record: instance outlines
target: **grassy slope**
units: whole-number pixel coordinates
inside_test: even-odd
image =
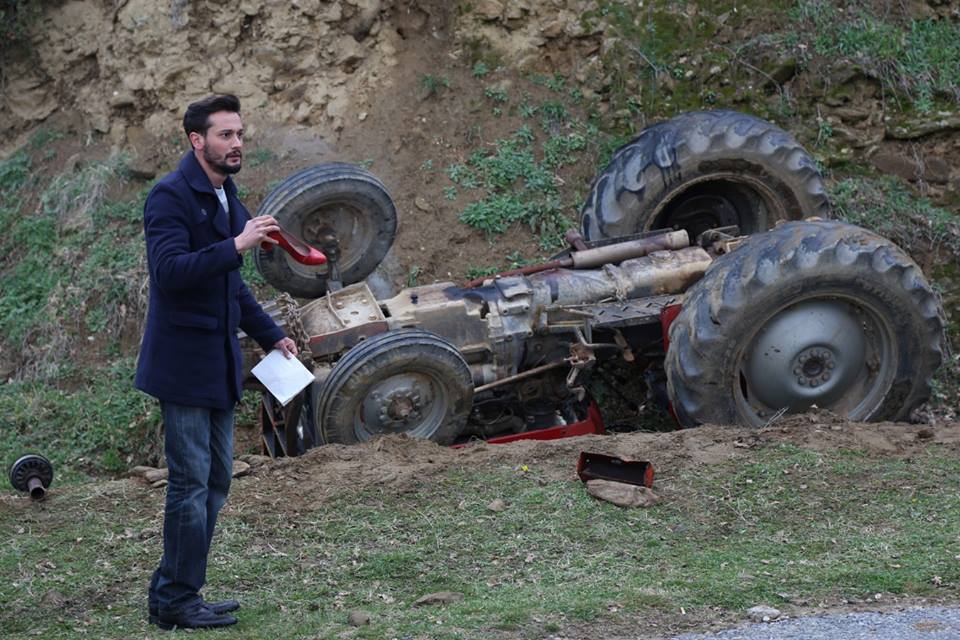
[[[226,591],[248,595],[242,635],[333,635],[344,630],[344,609],[360,606],[374,613],[376,624],[359,637],[456,637],[456,629],[515,628],[534,637],[571,621],[659,615],[684,607],[705,613],[711,605],[729,611],[764,600],[777,604],[780,592],[800,600],[869,596],[874,592],[955,596],[955,583],[956,497],[947,490],[957,465],[943,452],[885,467],[855,454],[815,457],[799,450],[767,450],[753,466],[671,479],[675,499],[654,512],[624,512],[591,502],[572,485],[537,485],[505,468],[447,474],[433,486],[412,494],[350,493],[301,517],[234,513],[226,523],[211,571]],[[624,51],[608,52],[606,106],[590,101],[572,78],[531,79],[551,86],[557,99],[525,106],[522,96],[485,95],[490,113],[515,108],[530,126],[471,154],[461,166],[435,167],[449,177],[448,189],[472,196],[462,219],[490,232],[495,253],[499,223],[516,230],[518,220],[545,244],[571,220],[555,204],[582,197],[584,185],[559,185],[543,179],[569,163],[596,165],[641,122],[693,108],[728,107],[758,112],[795,131],[827,163],[835,137],[822,122],[812,128],[816,96],[760,88],[767,48],[801,51],[801,73],[817,75],[817,56],[830,56],[833,66],[867,65],[879,71],[893,111],[908,118],[938,108],[959,83],[954,66],[937,63],[939,54],[960,40],[920,21],[879,21],[868,13],[835,20],[824,2],[785,3],[763,32],[731,48],[701,46],[718,28],[708,14],[688,28],[664,2],[640,16],[618,15]],[[0,220],[9,230],[0,240],[0,325],[5,352],[21,353],[28,364],[20,379],[0,386],[0,459],[9,460],[29,449],[49,454],[58,465],[58,483],[118,471],[156,456],[157,414],[152,402],[130,389],[143,275],[139,218],[143,195],[109,196],[123,176],[122,159],[104,160],[71,172],[53,170],[62,159],[46,156],[49,142],[64,132],[41,130],[23,150],[0,163]],[[0,627],[23,635],[33,631],[125,637],[142,631],[140,586],[154,561],[161,497],[130,485],[80,485],[59,488],[57,509],[23,510],[6,501],[0,508],[3,574],[16,577],[0,587]],[[916,251],[945,250],[935,272],[945,293],[957,297],[955,212],[917,198],[906,184],[846,161],[828,175],[839,214],[894,237]],[[416,596],[439,587],[463,590],[467,600],[444,610],[410,611],[407,605]],[[731,84],[693,76],[690,51],[707,50],[700,69],[716,65],[730,72]],[[957,373],[945,369],[938,389],[940,406],[956,406]],[[507,513],[492,517],[482,507],[495,496],[513,504]],[[67,596],[66,605],[31,606],[52,589]],[[496,264],[471,265],[479,272],[520,262],[521,256],[505,256]],[[885,39],[856,39],[857,30],[885,33]],[[703,3],[718,16],[733,3]],[[375,542],[386,537],[403,543],[387,550]],[[751,78],[758,83],[753,93],[741,89]],[[623,5],[601,2],[609,14]]]
[[[745,608],[763,603],[784,608],[867,601],[882,604],[906,597],[956,598],[960,575],[955,558],[960,526],[960,509],[954,483],[960,464],[953,453],[934,445],[906,460],[879,459],[844,450],[821,454],[782,444],[756,450],[751,461],[666,471],[657,484],[666,502],[647,510],[624,510],[589,498],[578,481],[545,480],[535,459],[527,470],[499,461],[468,469],[450,466],[411,488],[340,486],[331,498],[289,509],[281,494],[273,507],[260,496],[272,484],[285,485],[274,476],[238,480],[214,547],[210,570],[210,595],[234,594],[245,603],[236,637],[331,638],[347,631],[347,612],[358,609],[372,614],[373,624],[347,634],[357,638],[450,638],[541,637],[585,621],[607,630],[741,615]],[[158,553],[162,491],[149,491],[134,480],[62,488],[44,506],[0,501],[0,572],[9,577],[0,586],[0,626],[13,637],[108,638],[144,637],[144,589]],[[464,600],[450,605],[413,609],[412,601],[437,590],[463,593]],[[496,498],[506,501],[506,509],[495,513],[486,506]]]

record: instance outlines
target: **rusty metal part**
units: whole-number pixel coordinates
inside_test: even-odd
[[[42,455],[36,454],[27,454],[16,460],[10,468],[9,479],[14,489],[29,494],[34,501],[39,501],[45,498],[46,490],[52,482],[54,474],[52,463]]]
[[[573,228],[570,228],[565,234],[564,238],[567,243],[577,251],[583,251],[588,249],[588,248],[584,239],[580,232]]]
[[[674,251],[656,251],[646,256],[625,261],[618,266],[608,265],[596,270],[570,270],[564,269],[532,275],[529,280],[534,287],[547,287],[550,292],[550,304],[579,304],[612,300],[638,299],[658,295],[682,292],[691,284],[701,278],[712,262],[710,255],[700,247],[688,247]]]
[[[336,234],[335,230],[329,227],[325,227],[318,231],[318,242],[320,249],[327,257],[326,286],[328,291],[338,291],[343,289],[341,271],[339,263],[341,256],[340,244]]]
[[[593,268],[612,263],[619,263],[626,260],[647,255],[656,251],[681,249],[690,246],[689,234],[684,230],[677,230],[664,233],[641,239],[578,251],[571,254],[574,269],[584,269]]]
[[[276,300],[276,304],[282,316],[283,320],[282,326],[284,326],[287,336],[293,339],[300,351],[311,357],[309,341],[309,336],[306,331],[301,320],[301,309],[298,303],[288,294],[284,292],[279,295]]]
[[[741,244],[747,237],[739,235],[739,228],[735,225],[730,226],[721,227],[705,231],[698,236],[696,240],[696,244],[702,247],[713,255],[720,255],[732,251]]]
[[[619,330],[614,330],[614,337],[616,344],[621,350],[621,355],[626,362],[635,362],[635,356],[627,341],[623,335]]]
[[[581,452],[577,466],[577,474],[583,482],[596,479],[600,479],[652,488],[654,477],[654,470],[652,464],[648,461],[628,460],[596,452]]]
[[[282,405],[268,393],[262,393],[261,398],[260,414],[261,430],[261,450],[271,457],[287,457],[300,455],[313,446],[320,444],[316,430],[312,425],[312,417],[309,413],[305,394],[298,394],[286,406]]]
[[[346,287],[336,291],[329,291],[324,297],[311,301],[300,309],[300,320],[308,337],[308,343],[313,354],[317,358],[340,353],[354,346],[364,339],[385,331],[389,328],[387,321],[368,286],[361,282]]]
[[[624,242],[589,248],[580,240],[583,249],[573,252],[567,257],[558,258],[545,263],[504,271],[494,275],[477,278],[462,286],[466,289],[475,288],[492,279],[514,276],[525,276],[552,270],[568,268],[577,269],[590,269],[613,263],[618,263],[630,259],[642,257],[657,251],[674,250],[689,247],[689,236],[685,230],[662,232],[651,236]]]
[[[601,348],[606,348],[619,350],[621,348],[618,344],[612,343],[596,343],[588,342],[583,332],[579,327],[575,327],[574,330],[576,337],[580,345],[581,346],[586,349],[593,350]]]
[[[568,359],[564,359],[536,367],[528,370],[475,388],[474,393],[478,393],[507,384],[537,375],[546,371],[566,365],[570,365]]]
[[[564,268],[573,266],[572,258],[565,258],[539,264],[522,267],[505,271],[492,275],[479,277],[462,285],[463,289],[471,289],[483,285],[483,283],[494,278],[522,275],[529,275],[553,269]]]

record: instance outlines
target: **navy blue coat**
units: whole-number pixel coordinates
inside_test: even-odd
[[[285,334],[262,309],[243,282],[239,270],[243,262],[234,245],[234,237],[241,233],[248,218],[246,210],[237,198],[235,184],[229,177],[224,185],[230,211],[229,215],[223,210],[208,178],[192,152],[187,152],[179,163],[179,167],[157,183],[146,200],[144,215],[145,238],[150,279],[149,304],[145,331],[141,345],[135,384],[137,388],[161,400],[192,406],[225,409],[232,407],[241,397],[242,373],[241,351],[236,333],[238,326],[267,351]]]

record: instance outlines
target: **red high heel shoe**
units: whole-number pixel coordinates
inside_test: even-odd
[[[266,235],[278,242],[279,246],[285,250],[294,260],[302,264],[311,266],[322,265],[327,262],[326,256],[320,251],[300,240],[282,229],[278,232],[272,232]],[[266,251],[271,251],[275,246],[271,243],[263,242],[260,247]]]

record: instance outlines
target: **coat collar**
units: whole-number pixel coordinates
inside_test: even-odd
[[[215,196],[213,187],[208,177],[197,160],[193,151],[187,151],[181,159],[179,166],[181,172],[188,183],[195,191],[207,193]],[[224,188],[228,195],[233,196],[236,192],[236,188],[231,176],[228,175],[224,183]]]
[[[179,168],[186,181],[194,191],[208,194],[216,198],[212,184],[191,150],[184,154],[179,164]],[[230,215],[225,215],[217,199],[217,209],[210,217],[214,228],[223,238],[231,237],[230,220],[238,204],[231,204],[231,210]],[[228,198],[231,203],[236,203],[236,187],[231,177],[227,176],[223,186]]]

